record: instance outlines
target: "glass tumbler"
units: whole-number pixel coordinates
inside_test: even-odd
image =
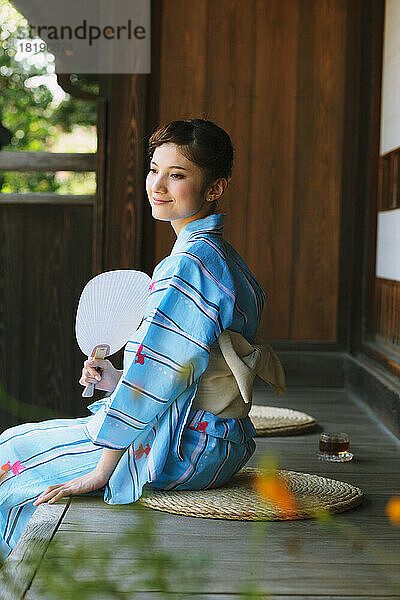
[[[353,454],[349,450],[350,448],[349,437],[347,433],[339,432],[331,432],[329,433],[321,433],[319,441],[319,452],[317,452],[317,457],[321,460],[333,462],[345,462],[349,461],[353,458]]]

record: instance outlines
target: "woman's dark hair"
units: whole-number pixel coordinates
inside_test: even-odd
[[[202,195],[211,183],[220,178],[230,179],[232,170],[234,152],[231,140],[226,131],[210,121],[201,119],[189,119],[172,121],[159,127],[150,137],[148,145],[148,156],[150,161],[157,147],[165,143],[173,143],[177,145],[181,153],[189,160],[202,169],[204,175],[203,186],[201,191]],[[216,200],[211,203],[211,212],[215,212],[216,206]]]

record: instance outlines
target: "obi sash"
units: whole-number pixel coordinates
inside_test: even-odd
[[[199,383],[192,407],[195,410],[206,410],[219,417],[230,418],[243,418],[247,416],[251,408],[252,402],[252,392],[254,380],[257,375],[269,384],[279,396],[286,390],[285,375],[282,364],[276,353],[268,343],[251,344],[239,333],[229,329],[225,329],[210,347],[210,356],[208,366],[199,379]]]

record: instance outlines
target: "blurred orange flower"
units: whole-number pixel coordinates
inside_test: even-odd
[[[288,487],[285,480],[277,473],[276,468],[272,467],[273,462],[269,458],[269,463],[265,463],[267,467],[262,470],[261,474],[254,477],[253,482],[253,486],[256,492],[264,499],[275,504],[281,510],[288,513],[295,512],[297,509],[297,503],[295,497]]]
[[[387,502],[385,511],[392,525],[396,525],[400,526],[400,496],[394,496]]]

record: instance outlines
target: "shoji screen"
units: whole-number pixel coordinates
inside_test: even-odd
[[[400,2],[396,0],[386,0],[385,13],[382,82],[379,175],[377,214],[376,268],[375,291],[375,342],[393,364],[399,365],[400,373]]]

